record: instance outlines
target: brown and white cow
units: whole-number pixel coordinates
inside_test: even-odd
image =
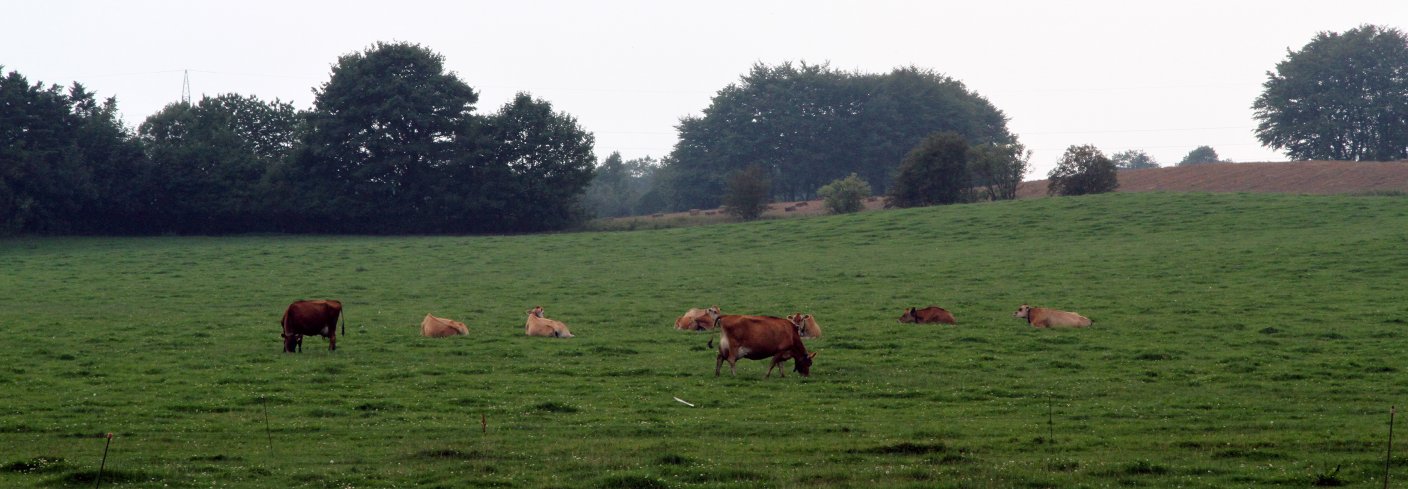
[[[421,335],[427,337],[445,337],[459,335],[468,335],[468,330],[464,323],[427,314],[421,324]]]
[[[822,336],[821,329],[812,315],[797,313],[787,318],[797,326],[800,337],[805,338],[818,338]]]
[[[551,319],[545,318],[542,306],[534,306],[536,307],[527,311],[528,316],[525,325],[525,332],[527,336],[570,338],[574,336],[570,332],[564,323]]]
[[[704,309],[692,308],[676,320],[675,325],[675,329],[684,330],[705,331],[713,328],[715,319],[720,315],[720,311],[717,305]]]
[[[798,332],[800,325],[788,319],[766,316],[734,315],[722,315],[715,321],[721,331],[716,364],[716,377],[720,375],[722,363],[727,359],[732,374],[736,375],[736,363],[739,358],[756,359],[773,358],[765,378],[781,363],[789,359],[794,360],[794,370],[805,377],[809,375],[815,352],[808,353]],[[780,375],[785,376],[785,370],[779,369]]]
[[[329,341],[329,351],[335,350],[338,321],[342,316],[342,304],[335,300],[317,300],[305,301],[299,300],[289,305],[281,319],[282,331],[285,352],[301,351],[302,336],[315,335],[327,337]],[[342,323],[343,332],[345,336],[345,318]]]
[[[906,310],[899,319],[899,323],[931,323],[956,324],[956,320],[949,310],[935,306],[929,306],[924,308],[916,308],[912,307]]]
[[[1023,303],[1012,316],[1026,319],[1030,326],[1041,328],[1046,327],[1085,327],[1094,324],[1092,320],[1077,313],[1045,308],[1035,308]]]

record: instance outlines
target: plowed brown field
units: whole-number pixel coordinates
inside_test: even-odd
[[[1305,161],[1276,163],[1229,163],[1121,171],[1118,175],[1119,185],[1118,192],[1245,192],[1313,194],[1341,194],[1390,191],[1408,192],[1408,161],[1383,162]],[[1047,180],[1022,182],[1018,190],[1018,198],[1045,197],[1047,190]]]

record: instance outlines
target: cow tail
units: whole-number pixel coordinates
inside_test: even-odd
[[[341,326],[342,330],[341,333],[344,337],[345,335],[345,313],[341,314],[340,313]]]

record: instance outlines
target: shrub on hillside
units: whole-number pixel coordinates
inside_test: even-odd
[[[735,173],[728,179],[726,192],[723,198],[724,209],[728,213],[744,220],[755,220],[767,209],[771,187],[771,182],[762,166],[753,165]]]
[[[851,173],[848,177],[836,180],[820,188],[817,193],[824,201],[825,208],[832,214],[854,213],[860,211],[863,207],[863,201],[871,195],[872,190],[869,184],[855,173]]]
[[[1110,192],[1118,188],[1117,171],[1115,164],[1093,145],[1070,146],[1056,166],[1049,174],[1048,194],[1065,196],[1091,194]]]

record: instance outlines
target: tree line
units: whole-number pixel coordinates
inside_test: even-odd
[[[0,233],[116,234],[271,232],[358,233],[445,233],[524,232],[563,228],[585,215],[578,198],[594,176],[594,138],[569,115],[553,110],[550,103],[523,92],[492,114],[476,114],[477,92],[444,67],[442,55],[412,43],[380,43],[337,59],[328,81],[316,89],[313,109],[300,112],[286,102],[229,94],[170,104],[141,123],[134,133],[119,121],[114,97],[101,101],[78,82],[68,89],[31,82],[12,70],[0,83]]]
[[[851,72],[805,63],[758,64],[716,94],[700,115],[681,118],[674,150],[662,158],[623,159],[615,152],[597,165],[592,134],[547,102],[522,92],[492,114],[476,113],[477,92],[444,67],[443,56],[415,43],[381,43],[338,58],[328,81],[315,89],[314,108],[303,112],[282,101],[230,94],[171,104],[130,130],[119,121],[115,99],[99,100],[81,84],[43,86],[11,70],[0,83],[0,233],[111,234],[274,232],[359,233],[455,233],[522,232],[562,229],[592,215],[608,217],[721,206],[757,210],[757,201],[810,199],[822,194],[839,209],[853,209],[857,194],[883,193],[894,206],[926,205],[1012,198],[1028,167],[1029,155],[1006,126],[1006,114],[955,79],[911,65],[880,74]],[[1254,105],[1258,139],[1299,159],[1387,160],[1408,158],[1408,38],[1396,29],[1365,25],[1344,33],[1325,32],[1275,66]],[[1109,191],[1118,186],[1116,170],[1159,167],[1146,152],[1131,149],[1108,157],[1089,146],[1071,146],[1051,174],[1051,194]],[[1179,165],[1223,162],[1210,146],[1192,150]]]

